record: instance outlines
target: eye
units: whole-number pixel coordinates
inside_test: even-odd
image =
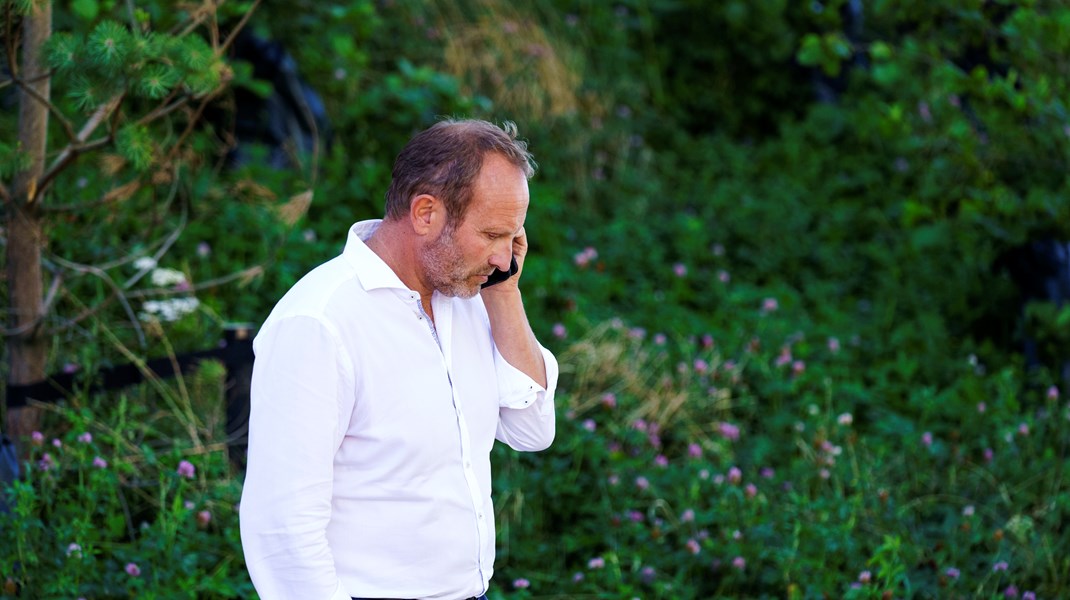
[[[502,234],[490,232],[486,232],[486,237],[491,240],[496,240],[502,237]]]

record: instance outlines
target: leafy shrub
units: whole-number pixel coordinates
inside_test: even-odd
[[[1060,467],[1058,441],[1066,436],[1070,411],[1056,389],[1020,399],[1013,368],[984,378],[962,363],[959,387],[942,392],[919,389],[911,400],[926,408],[919,418],[903,418],[880,399],[888,390],[866,384],[855,368],[857,348],[833,338],[812,339],[808,330],[784,338],[774,313],[747,320],[739,335],[695,340],[678,346],[617,322],[600,328],[570,346],[560,357],[568,371],[557,442],[543,455],[497,454],[496,496],[501,530],[500,580],[525,580],[516,597],[595,595],[608,598],[816,597],[998,597],[1011,588],[1050,598],[1066,586],[1059,549],[1070,541],[1059,524],[1066,508]],[[1022,401],[1037,407],[1023,412]]]
[[[3,597],[59,597],[130,598],[163,597],[234,598],[254,595],[241,555],[237,516],[240,481],[232,476],[223,435],[222,370],[218,365],[203,364],[196,375],[178,386],[157,381],[113,398],[100,397],[51,411],[46,434],[35,432],[25,465],[25,477],[5,489],[12,512],[0,515],[4,543],[0,545],[0,579],[4,579]]]
[[[213,343],[224,321],[260,322],[283,291],[314,265],[338,253],[350,222],[379,216],[393,158],[409,136],[444,115],[516,120],[540,161],[527,226],[533,248],[524,283],[531,323],[563,364],[557,442],[544,454],[495,453],[500,554],[493,597],[978,597],[1067,595],[1066,485],[1062,478],[1067,416],[1056,364],[1066,354],[1066,307],[1023,302],[998,259],[1027,240],[1068,236],[1066,85],[1067,9],[1055,3],[894,2],[865,5],[863,35],[847,34],[846,2],[586,2],[547,0],[522,7],[501,1],[261,4],[251,26],[283,42],[327,103],[333,134],[319,155],[284,171],[253,161],[237,170],[217,170],[222,155],[216,130],[191,133],[188,168],[157,176],[83,217],[60,216],[54,224],[54,256],[83,264],[109,263],[114,280],[129,281],[134,257],[169,247],[158,266],[183,271],[201,303],[198,312],[176,322],[134,322],[119,304],[57,343],[56,367],[75,362],[91,377],[94,365]],[[188,416],[187,400],[218,408],[218,388],[149,386],[115,399],[77,397],[50,415],[45,446],[33,447],[28,478],[13,488],[15,509],[0,529],[0,571],[31,594],[164,595],[168,579],[189,595],[242,598],[253,594],[241,568],[234,512],[241,477],[229,474],[213,428]],[[57,198],[102,198],[139,157],[135,134],[110,156],[56,179]],[[105,278],[83,277],[60,302],[69,313],[112,294]],[[109,3],[77,2],[59,26],[90,31]],[[1043,351],[1044,364],[1029,369],[1018,352],[1027,333]],[[837,94],[818,103],[813,82],[831,79]],[[155,2],[142,14],[163,25],[175,18]],[[234,86],[264,86],[236,65]],[[184,458],[197,468],[193,481],[175,472]],[[9,151],[0,172],[11,172],[19,156]],[[209,527],[197,528],[196,513],[212,512]],[[234,286],[197,287],[226,277]],[[98,453],[110,468],[93,469]]]

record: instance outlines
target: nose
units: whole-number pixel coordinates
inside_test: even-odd
[[[509,270],[512,257],[512,240],[508,240],[508,244],[503,244],[495,248],[494,252],[491,256],[489,261],[491,265],[500,270],[505,271]]]
[[[489,263],[497,269],[504,271],[508,271],[509,269],[512,256],[511,253],[501,254],[503,253],[496,253],[491,256]]]

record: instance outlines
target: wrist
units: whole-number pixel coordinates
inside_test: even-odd
[[[516,302],[522,299],[521,293],[518,286],[513,282],[503,282],[492,287],[481,290],[480,293],[485,305],[499,305]]]

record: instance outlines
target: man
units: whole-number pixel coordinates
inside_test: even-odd
[[[264,600],[378,598],[459,600],[484,597],[493,569],[495,535],[489,457],[495,438],[522,452],[548,448],[555,434],[553,397],[558,373],[556,359],[538,343],[527,321],[518,284],[528,247],[524,226],[529,199],[527,180],[533,173],[532,159],[510,123],[504,130],[484,121],[443,121],[414,137],[396,159],[384,219],[353,224],[343,254],[307,274],[278,303],[256,337],[247,472],[240,509],[242,541],[249,573]],[[481,287],[495,270],[508,271],[515,257],[517,274],[489,287]]]

